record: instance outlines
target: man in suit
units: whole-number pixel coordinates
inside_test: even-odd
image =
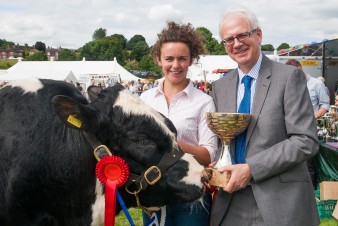
[[[245,133],[243,149],[234,141],[231,145],[231,154],[233,158],[233,165],[220,167],[219,171],[231,171],[231,177],[228,184],[219,190],[215,198],[211,216],[212,225],[243,226],[252,225],[281,226],[310,226],[319,225],[319,219],[310,176],[307,169],[305,161],[315,155],[318,151],[318,143],[315,118],[306,84],[306,79],[301,69],[271,61],[261,53],[260,46],[262,39],[262,32],[258,20],[254,14],[244,9],[234,9],[227,12],[222,19],[219,26],[221,37],[226,50],[230,57],[238,63],[238,68],[229,73],[227,77],[221,78],[213,83],[212,94],[218,112],[237,112],[244,98],[249,99],[249,109],[252,116],[249,126]],[[243,77],[250,77],[249,98],[245,97],[247,88],[241,81]],[[239,152],[245,153],[242,158]]]

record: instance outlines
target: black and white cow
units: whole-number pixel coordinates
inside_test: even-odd
[[[37,79],[36,80],[12,81],[0,90],[0,225],[7,226],[37,225],[42,226],[72,226],[99,225],[103,223],[104,207],[104,190],[96,178],[95,173],[96,160],[93,155],[93,149],[85,134],[95,137],[99,142],[107,146],[113,154],[121,157],[128,163],[131,173],[139,175],[151,166],[158,164],[164,154],[177,151],[177,144],[175,140],[175,130],[170,121],[146,105],[138,98],[133,96],[120,85],[113,88],[104,89],[97,95],[97,99],[89,103],[73,85],[60,81]],[[205,191],[202,180],[204,173],[204,169],[190,154],[184,154],[182,158],[163,172],[160,180],[155,185],[150,185],[138,194],[141,205],[147,207],[159,207],[172,202],[189,202],[199,200]],[[135,195],[131,195],[121,186],[119,190],[128,208],[136,205]],[[81,122],[81,126],[75,126],[67,121],[68,115],[73,115]]]

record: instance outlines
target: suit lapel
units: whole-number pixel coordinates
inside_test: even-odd
[[[263,55],[262,63],[256,85],[252,108],[251,110],[252,118],[248,128],[247,133],[246,143],[247,145],[251,137],[253,131],[256,125],[258,117],[260,113],[266,98],[269,88],[271,80],[270,81],[271,71],[271,65],[270,61],[267,57]]]
[[[238,70],[234,70],[233,72],[228,75],[229,77],[226,86],[223,87],[227,87],[225,89],[225,97],[226,97],[224,101],[226,101],[225,103],[225,107],[224,112],[237,112],[237,98],[238,80]]]

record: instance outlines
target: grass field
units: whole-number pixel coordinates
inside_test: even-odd
[[[11,67],[12,66],[17,63],[17,60],[13,59],[7,60],[0,59],[0,69],[7,69]]]
[[[334,219],[328,219],[330,220],[326,219],[324,220],[322,220],[320,226],[338,226],[338,220]]]
[[[143,224],[142,217],[142,213],[141,209],[130,208],[129,210],[129,214],[130,214],[133,221],[135,225],[136,226],[142,226]],[[123,211],[117,216],[117,217],[115,221],[115,226],[126,226],[130,225]]]

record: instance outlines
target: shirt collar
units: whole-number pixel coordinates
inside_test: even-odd
[[[254,66],[249,72],[245,74],[239,67],[238,69],[239,77],[239,81],[242,81],[242,79],[245,75],[249,75],[251,77],[255,79],[253,80],[257,80],[262,61],[262,54],[261,52],[258,60]]]
[[[180,92],[177,94],[185,93],[188,97],[192,95],[193,89],[196,89],[193,85],[192,81],[189,78],[189,82],[187,86]],[[164,94],[163,89],[164,82],[165,78],[161,78],[159,81],[156,93],[156,95],[160,94]]]

